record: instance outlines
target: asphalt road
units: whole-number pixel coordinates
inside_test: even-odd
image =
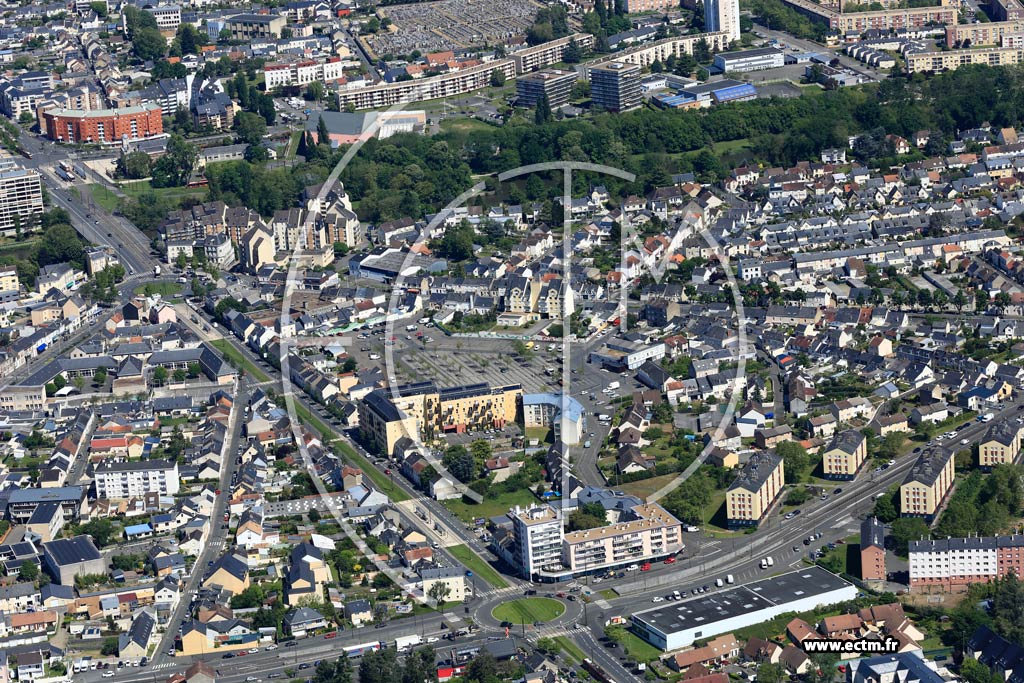
[[[228,530],[223,522],[231,480],[236,470],[236,455],[239,451],[239,441],[243,424],[241,417],[248,402],[250,391],[247,379],[242,379],[236,389],[232,411],[228,426],[229,435],[224,447],[220,483],[220,488],[223,493],[215,498],[213,511],[210,521],[211,528],[208,540],[194,565],[180,599],[169,617],[166,633],[162,634],[152,658],[154,664],[158,665],[167,659],[167,653],[173,646],[180,626],[189,614],[190,603],[187,601],[196,594],[206,572],[208,563],[220,556],[227,538]]]

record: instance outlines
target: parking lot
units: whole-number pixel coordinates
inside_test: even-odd
[[[377,55],[407,55],[415,50],[426,53],[490,44],[503,44],[514,38],[523,36],[541,6],[529,0],[440,0],[436,2],[394,6],[384,8],[384,13],[392,22],[395,30],[367,37],[367,41]]]

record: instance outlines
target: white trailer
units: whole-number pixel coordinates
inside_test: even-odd
[[[408,651],[422,643],[422,639],[420,635],[415,634],[413,635],[396,637],[395,646],[396,651],[401,652]]]

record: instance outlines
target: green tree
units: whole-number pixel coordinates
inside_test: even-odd
[[[157,187],[178,187],[186,185],[189,181],[196,167],[199,156],[198,146],[189,143],[179,134],[174,134],[168,141],[165,155],[160,158],[152,167],[152,186]]]
[[[157,366],[154,370],[152,376],[153,381],[156,386],[163,386],[167,383],[168,373],[167,369],[162,366]]]
[[[534,120],[536,125],[544,125],[552,120],[552,112],[546,95],[542,95],[537,101],[535,109],[535,113]]]
[[[451,590],[446,581],[435,581],[428,591],[428,595],[434,602],[435,606],[444,612],[444,604],[447,598],[451,594]]]
[[[318,145],[325,145],[330,146],[330,138],[329,131],[325,119],[321,114],[318,119],[317,126],[316,141]]]
[[[890,523],[898,518],[898,512],[896,507],[895,500],[897,494],[891,491],[887,491],[886,494],[878,498],[875,502],[873,510],[873,516],[883,523]]]
[[[964,657],[959,673],[962,679],[968,683],[993,683],[993,678],[991,673],[987,666],[970,657]]]
[[[236,130],[239,140],[250,145],[256,145],[260,144],[267,132],[267,127],[265,119],[262,116],[248,112],[241,112],[236,119]]]
[[[130,153],[121,155],[118,159],[115,166],[115,173],[118,177],[122,177],[128,179],[141,179],[149,176],[151,168],[151,158],[146,152],[131,152]]]
[[[323,99],[325,90],[323,82],[317,81],[313,81],[307,85],[305,95],[306,99],[317,102],[321,101]]]
[[[119,639],[116,637],[108,637],[104,639],[101,649],[101,655],[106,656],[116,656],[119,651]]]
[[[801,481],[809,464],[809,457],[805,448],[795,441],[787,441],[781,443],[776,446],[776,454],[783,458],[786,483],[792,484]]]
[[[757,680],[763,683],[783,683],[787,677],[785,670],[782,665],[771,663],[761,663],[757,669]]]
[[[927,524],[921,518],[900,518],[892,522],[891,535],[894,542],[894,548],[897,554],[903,556],[907,555],[907,546],[910,541],[925,539],[929,538],[930,534],[930,530]]]
[[[95,371],[93,376],[93,380],[97,385],[101,386],[105,383],[107,378],[107,374],[105,369],[101,367]]]
[[[493,87],[501,87],[505,85],[506,79],[505,74],[499,69],[492,69],[490,76],[490,85]]]
[[[83,252],[84,244],[76,232],[69,224],[60,223],[51,226],[45,230],[40,241],[37,254],[37,261],[40,266],[62,263],[69,263],[81,268],[83,264]]]
[[[39,577],[40,573],[38,565],[30,561],[24,561],[19,568],[18,579],[23,582],[35,582]]]
[[[563,55],[563,61],[568,64],[580,63],[583,57],[583,51],[573,38],[566,46]]]
[[[464,483],[469,483],[475,480],[480,470],[476,466],[473,455],[462,445],[456,445],[449,448],[446,452],[442,460],[444,466],[452,476]]]
[[[116,528],[111,520],[106,518],[98,518],[91,520],[85,524],[79,527],[78,532],[90,536],[97,547],[102,548],[108,546],[116,540],[115,535]]]
[[[154,60],[164,56],[167,50],[167,43],[158,29],[146,27],[135,32],[132,38],[132,46],[133,54],[139,59],[143,61]]]

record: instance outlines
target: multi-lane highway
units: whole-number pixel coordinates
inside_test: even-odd
[[[151,255],[150,240],[135,226],[123,217],[113,216],[93,201],[84,182],[77,187],[78,197],[70,192],[71,185],[57,178],[53,168],[61,161],[70,158],[65,149],[39,139],[27,133],[23,133],[19,141],[23,148],[31,154],[33,158],[23,160],[23,164],[40,172],[51,190],[50,194],[54,205],[67,211],[71,218],[72,226],[88,241],[97,245],[106,245],[114,248],[129,274],[152,272],[153,267],[159,262]]]

